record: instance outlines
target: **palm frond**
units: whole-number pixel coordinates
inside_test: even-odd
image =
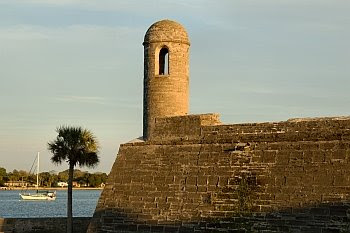
[[[65,161],[74,166],[77,165],[82,166],[93,167],[97,165],[99,161],[98,152],[99,154],[99,146],[97,141],[95,137],[89,130],[78,127],[64,126],[60,126],[56,130],[58,134],[55,140],[48,143],[48,150],[54,155],[51,157],[51,161],[56,164],[60,164]]]

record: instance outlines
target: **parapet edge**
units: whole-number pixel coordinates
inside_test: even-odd
[[[308,134],[317,134],[321,133],[325,135],[335,134],[332,129],[337,128],[342,131],[344,138],[350,132],[350,116],[313,117],[307,118],[292,118],[284,121],[268,122],[239,123],[231,124],[225,124],[221,123],[219,114],[215,113],[209,113],[205,114],[199,114],[180,116],[164,117],[155,119],[155,130],[151,140],[144,141],[142,137],[135,139],[123,144],[127,146],[131,145],[164,144],[169,143],[172,141],[189,141],[200,140],[211,135],[214,137],[219,134],[233,137],[247,137],[247,135],[251,135],[251,140],[256,140],[256,137],[276,134],[280,140],[290,140],[283,137],[282,135],[294,135],[296,139],[301,140],[305,140],[308,138],[313,140],[315,139]],[[277,138],[272,139],[270,140],[277,140]]]

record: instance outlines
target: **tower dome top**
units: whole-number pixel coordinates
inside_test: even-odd
[[[144,38],[144,44],[146,43],[159,42],[176,42],[181,43],[190,44],[189,40],[188,35],[184,27],[180,24],[176,22],[171,20],[166,19],[157,22],[151,25],[147,31]]]

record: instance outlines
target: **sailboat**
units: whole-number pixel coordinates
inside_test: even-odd
[[[43,190],[39,190],[39,157],[40,159],[39,152],[38,152],[36,160],[37,160],[36,177],[36,193],[27,193],[23,192],[19,194],[22,199],[25,200],[55,200],[56,198],[56,191],[52,192],[53,191]]]

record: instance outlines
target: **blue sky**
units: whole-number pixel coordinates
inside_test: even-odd
[[[0,0],[0,168],[29,170],[37,151],[41,152],[43,170],[64,170],[66,166],[56,166],[50,163],[46,143],[56,137],[55,128],[60,125],[73,125],[86,127],[95,133],[101,145],[101,163],[94,171],[109,171],[114,161],[120,144],[142,135],[143,35],[152,23],[165,18],[178,21],[187,29],[191,42],[190,59],[190,113],[218,112],[225,123],[280,121],[296,117],[339,116],[350,115],[350,65],[350,1],[332,0],[169,0],[130,0],[126,1],[104,0]]]

